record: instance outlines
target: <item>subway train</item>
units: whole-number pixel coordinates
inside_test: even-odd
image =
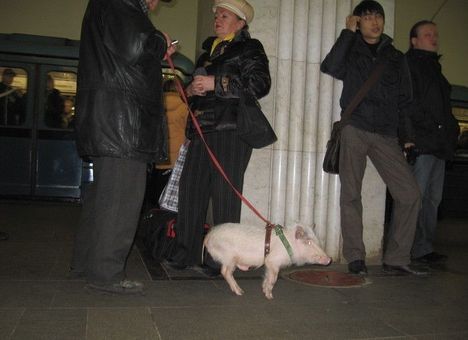
[[[52,200],[81,200],[81,185],[92,180],[92,165],[79,157],[76,151],[73,124],[79,45],[79,41],[59,38],[20,34],[0,34],[0,75],[2,79],[0,86],[0,198],[10,198]],[[447,168],[443,199],[439,209],[441,216],[468,216],[468,87],[452,86],[452,105],[454,114],[459,121],[462,133],[455,160],[447,164]],[[186,83],[190,81],[194,66],[191,60],[178,52],[173,57],[177,75]],[[163,68],[164,77],[174,77],[168,65],[164,63]]]
[[[92,180],[92,164],[81,159],[76,150],[73,123],[79,49],[79,41],[61,38],[21,34],[0,34],[0,76],[2,77],[0,85],[0,198],[15,199],[26,199],[70,201],[79,201],[81,197],[81,185]],[[173,56],[177,76],[185,83],[189,81],[194,67],[193,62],[182,54],[176,52]],[[169,78],[174,76],[168,65],[164,61],[163,68],[164,77]]]

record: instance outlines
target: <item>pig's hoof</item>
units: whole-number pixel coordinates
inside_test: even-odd
[[[270,291],[269,293],[265,293],[266,298],[270,300],[274,299],[273,298],[273,295]]]
[[[241,289],[238,289],[234,290],[234,293],[239,296],[242,296],[244,293],[245,292]]]

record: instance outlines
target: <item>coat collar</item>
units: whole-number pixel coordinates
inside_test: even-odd
[[[226,52],[222,55],[221,55],[216,58],[213,59],[216,59],[221,58],[230,51],[234,49],[240,42],[244,42],[245,40],[250,39],[250,35],[248,31],[244,29],[241,29],[235,36],[226,49]],[[213,36],[208,38],[203,42],[202,47],[208,54],[210,53],[211,49],[213,43],[217,36]]]
[[[418,58],[429,58],[438,61],[441,57],[442,55],[437,54],[437,52],[428,51],[419,49],[411,48],[410,48],[407,53],[410,56]]]
[[[355,46],[357,47],[357,51],[368,56],[373,57],[371,52],[367,46],[360,32],[356,32],[356,39]],[[381,37],[381,40],[377,49],[377,56],[380,56],[383,51],[389,46],[391,46],[393,39],[387,35],[383,33]]]

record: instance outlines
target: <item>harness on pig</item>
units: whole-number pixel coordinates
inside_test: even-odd
[[[293,253],[292,248],[290,244],[284,234],[283,230],[283,226],[279,225],[280,224],[274,225],[270,223],[264,228],[266,229],[265,240],[264,258],[265,258],[270,254],[271,236],[272,230],[274,229],[276,234],[280,239],[286,249],[291,260],[292,262],[293,260]]]

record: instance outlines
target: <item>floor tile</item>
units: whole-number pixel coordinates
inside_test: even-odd
[[[24,308],[18,308],[12,309],[4,308],[0,308],[0,340],[9,339],[18,325],[19,321],[25,310]]]
[[[151,310],[148,308],[90,308],[88,311],[88,326],[86,338],[88,340],[115,339],[130,339],[134,340],[141,339],[141,340],[160,339],[159,333],[158,329],[154,326],[151,315]]]
[[[31,309],[27,308],[22,316],[11,338],[12,340],[39,339],[47,340],[52,339],[62,340],[85,339],[87,319],[85,309]]]
[[[45,308],[49,307],[57,291],[58,283],[53,281],[16,281],[0,280],[0,308]]]

